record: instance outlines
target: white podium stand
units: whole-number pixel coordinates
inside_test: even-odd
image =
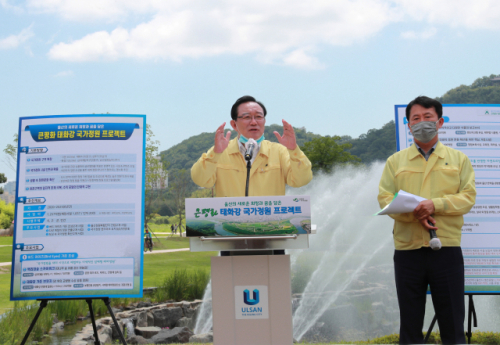
[[[293,344],[293,335],[290,266],[290,255],[284,255],[284,249],[305,249],[309,247],[308,235],[316,232],[315,226],[311,223],[310,196],[263,196],[256,197],[221,198],[209,199],[186,199],[186,232],[190,237],[190,248],[191,252],[210,251],[222,251],[224,256],[211,257],[213,332],[215,345],[258,345]]]
[[[293,343],[290,269],[290,255],[253,255],[251,256],[236,256],[212,257],[211,261],[212,283],[212,300],[214,344],[254,345],[281,344],[289,345]],[[258,287],[260,295],[259,308],[256,313],[241,312],[253,308],[244,304],[244,293],[238,294],[246,288],[252,296],[253,287]]]

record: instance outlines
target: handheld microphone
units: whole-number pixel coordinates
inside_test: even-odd
[[[245,160],[249,161],[252,159],[253,155],[253,153],[256,143],[255,141],[250,139],[245,145],[246,149],[244,156]]]
[[[438,250],[441,249],[442,245],[440,239],[437,237],[436,232],[435,230],[431,229],[429,229],[430,238],[431,238],[430,242],[429,243],[430,247],[434,250]],[[429,225],[434,226],[434,224],[432,224],[429,220],[427,221]]]

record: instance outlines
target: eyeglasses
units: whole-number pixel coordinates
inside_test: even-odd
[[[264,120],[266,118],[262,115],[256,115],[252,117],[251,115],[243,115],[245,116],[237,117],[237,119],[241,119],[244,122],[250,122],[253,118],[256,122],[260,122]]]

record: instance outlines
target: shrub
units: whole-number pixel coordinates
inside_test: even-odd
[[[204,291],[210,279],[209,273],[205,270],[187,271],[186,269],[178,270],[176,270],[166,277],[162,285],[157,288],[154,294],[153,299],[158,302],[169,300],[173,300],[178,301],[200,299],[203,297]]]
[[[169,224],[169,217],[167,216],[158,216],[151,220],[150,222],[154,222],[153,223],[158,225],[165,224]]]
[[[34,318],[38,310],[39,303],[30,304],[27,302],[21,302],[15,301],[13,309],[6,313],[4,315],[0,320],[0,344],[19,344],[27,331],[31,322]],[[52,317],[50,313],[44,310],[40,315],[28,339],[27,344],[34,340],[40,340],[45,332],[49,330],[52,324]]]
[[[0,200],[0,229],[8,229],[14,219],[15,205],[12,203],[6,204],[1,198]]]

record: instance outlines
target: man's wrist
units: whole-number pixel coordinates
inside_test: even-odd
[[[443,211],[444,209],[444,202],[442,198],[432,198],[434,199],[429,199],[433,202],[434,208],[434,213],[438,213]]]
[[[294,149],[291,149],[287,147],[288,152],[289,150],[290,155],[292,155],[292,153],[299,153],[301,151],[299,147],[300,146],[296,144]]]
[[[215,163],[217,162],[222,153],[223,152],[219,153],[215,152],[215,150],[213,146],[207,153],[207,154],[206,158]]]

